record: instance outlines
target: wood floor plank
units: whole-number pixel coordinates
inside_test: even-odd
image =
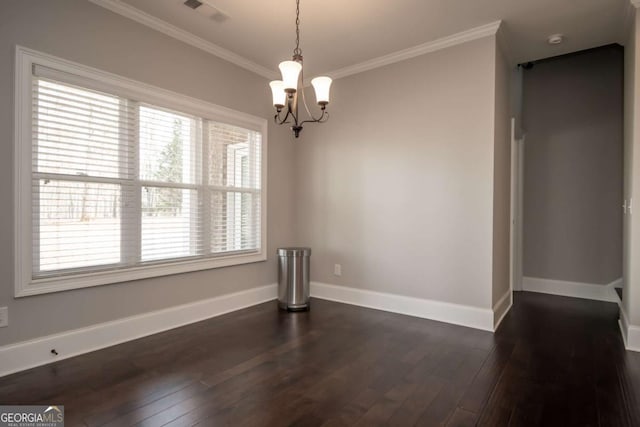
[[[433,401],[439,394],[445,384],[444,380],[436,377],[428,377],[423,379],[421,383],[416,385],[416,389],[411,395],[407,397],[390,418],[388,422],[389,426],[408,426],[416,424],[422,415],[427,409]]]
[[[469,411],[459,408],[457,408],[445,426],[450,427],[472,427],[476,425],[477,421],[478,415]]]

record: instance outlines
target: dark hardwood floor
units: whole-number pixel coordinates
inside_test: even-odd
[[[640,426],[640,354],[624,351],[617,323],[617,308],[615,304],[521,292],[516,294],[514,306],[496,334],[410,317],[314,299],[311,313],[281,313],[272,302],[24,372],[0,378],[0,404],[65,404],[66,425],[152,426],[219,425],[242,426],[411,426],[475,426]]]

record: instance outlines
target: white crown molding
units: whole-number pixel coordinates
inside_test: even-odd
[[[610,302],[617,302],[618,299],[613,288],[618,286],[622,279],[617,279],[608,284],[601,285],[597,284],[548,279],[531,277],[523,277],[523,290],[527,291],[579,298]]]
[[[385,311],[449,323],[494,332],[494,315],[492,310],[483,308],[458,304],[386,293],[316,282],[311,282],[311,297],[338,302]]]
[[[488,36],[495,35],[500,27],[502,21],[497,21],[491,23],[428,42],[369,60],[353,65],[349,66],[327,73],[332,78],[337,79],[377,68],[406,60],[429,53]]]
[[[138,9],[119,0],[88,0],[93,3],[165,34],[216,56],[268,79],[275,79],[279,74],[235,53],[230,51],[158,18]]]
[[[263,286],[177,306],[77,329],[0,347],[0,377],[13,373],[65,359],[189,324],[276,299],[277,295],[277,284]],[[58,356],[51,355],[51,349],[56,349]]]

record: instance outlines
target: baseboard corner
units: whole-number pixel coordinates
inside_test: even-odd
[[[625,349],[629,351],[640,352],[640,326],[637,326],[629,324],[625,313],[623,307],[620,307],[619,311],[620,315],[618,323],[620,328],[621,335],[624,343]]]
[[[498,328],[510,310],[513,304],[513,294],[511,289],[508,289],[505,293],[496,303],[493,307],[493,315],[494,319],[493,332],[497,331]]]

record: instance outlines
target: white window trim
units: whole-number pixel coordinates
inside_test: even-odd
[[[208,269],[265,261],[267,256],[267,120],[180,94],[26,48],[16,45],[15,84],[14,189],[14,252],[15,296],[19,297],[122,282]],[[261,243],[259,251],[245,254],[236,254],[196,260],[173,261],[123,269],[38,279],[32,279],[32,234],[31,214],[32,134],[31,127],[32,117],[31,98],[33,77],[32,70],[35,64],[70,73],[80,79],[89,79],[105,85],[105,91],[116,94],[123,94],[157,106],[169,108],[211,120],[262,132],[261,167]]]

